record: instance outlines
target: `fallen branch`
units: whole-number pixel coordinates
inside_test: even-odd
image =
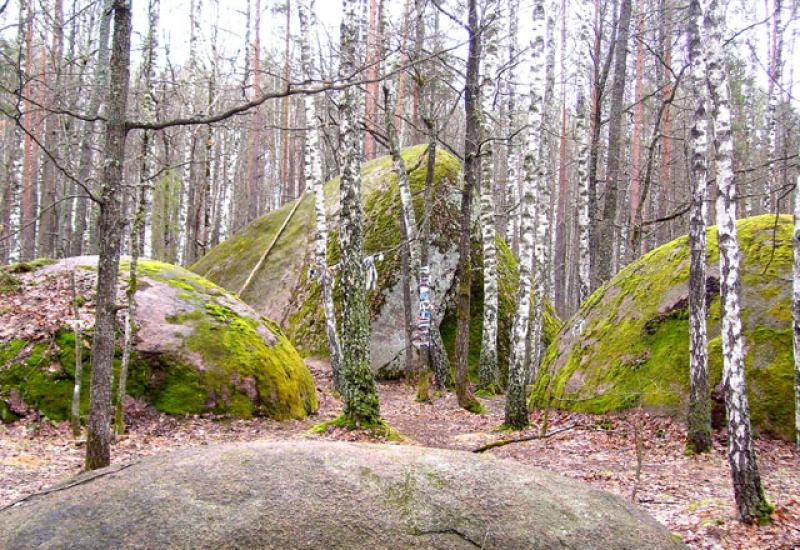
[[[273,239],[250,272],[247,278],[237,294],[241,298],[244,292],[250,284],[254,276],[259,270],[269,254],[281,236],[287,226],[292,219],[294,214],[305,197],[305,192],[299,197],[297,198],[293,207],[284,220],[281,226]]]
[[[105,468],[86,475],[75,480],[44,490],[22,497],[7,505],[0,508],[0,513],[17,506],[35,497],[41,496],[69,489],[73,487],[89,483],[99,478],[114,474],[131,467],[139,463],[139,461]]]
[[[498,440],[488,443],[472,451],[474,453],[482,453],[488,450],[499,447],[515,443],[525,442],[535,440],[546,439],[555,435],[574,429],[587,428],[588,426],[581,424],[573,424],[557,429],[545,434],[536,434],[518,438],[510,438]]]

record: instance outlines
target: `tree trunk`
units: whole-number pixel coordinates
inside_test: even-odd
[[[641,229],[636,226],[638,220],[636,215],[640,200],[641,147],[642,123],[644,102],[642,98],[643,90],[644,73],[645,25],[644,0],[639,0],[637,18],[637,41],[635,72],[634,108],[631,144],[630,196],[628,221],[630,230],[634,234]],[[636,259],[641,253],[640,240],[635,236],[631,241],[630,259]]]
[[[380,421],[379,403],[374,379],[370,366],[369,340],[370,332],[363,250],[363,214],[361,198],[359,107],[360,96],[356,87],[350,86],[344,90],[340,103],[340,118],[343,153],[340,193],[341,210],[340,215],[340,230],[342,310],[342,372],[344,380],[344,415],[357,425],[368,425]],[[357,66],[358,23],[362,6],[360,0],[344,0],[341,30],[341,54],[340,77],[345,78],[355,73]]]
[[[705,80],[706,69],[704,48],[699,34],[702,23],[700,0],[691,0],[689,6],[689,17],[687,33],[687,56],[690,62],[691,95],[695,102],[690,139],[692,200],[690,209],[689,236],[691,253],[689,287],[690,361],[690,397],[687,421],[687,449],[694,453],[704,453],[712,449],[711,414],[709,396],[707,355],[706,300],[706,268],[707,184],[707,115],[706,108],[707,98]]]
[[[321,148],[317,118],[315,97],[307,94],[304,98],[307,129],[307,140],[304,157],[306,177],[311,180],[305,186],[311,188],[314,192],[316,220],[315,247],[316,268],[322,290],[323,306],[325,317],[325,328],[328,341],[328,347],[334,383],[340,394],[344,394],[344,388],[341,370],[341,352],[336,322],[335,309],[333,298],[333,281],[327,263],[328,250],[327,245],[328,238],[327,219],[320,153]],[[309,79],[314,77],[310,43],[312,34],[310,16],[314,11],[314,1],[299,0],[297,5],[301,34],[301,61],[304,78]]]
[[[526,138],[524,163],[522,209],[521,211],[519,279],[516,309],[511,336],[511,351],[509,361],[508,390],[505,408],[505,425],[514,429],[522,429],[529,424],[526,386],[528,375],[526,367],[528,334],[530,322],[532,273],[531,269],[534,250],[534,207],[536,199],[537,181],[541,171],[540,167],[539,142],[543,116],[542,109],[544,81],[545,13],[544,0],[535,0],[533,8],[532,33],[530,52],[530,98],[528,128],[525,134]]]
[[[798,175],[796,181],[794,196],[794,221],[793,244],[794,261],[793,264],[793,346],[795,369],[795,417],[796,445],[800,450],[800,175]]]
[[[498,292],[494,189],[495,168],[495,123],[494,102],[497,94],[496,75],[499,65],[499,26],[501,22],[501,11],[498,5],[498,0],[490,0],[485,3],[481,37],[483,52],[483,77],[480,89],[481,112],[480,138],[479,153],[481,157],[480,219],[483,255],[483,312],[482,337],[479,367],[479,388],[485,392],[494,393],[499,389],[499,374],[497,348],[498,338],[498,309],[499,297]]]
[[[579,9],[580,29],[578,43],[579,52],[576,84],[577,94],[575,132],[577,143],[577,206],[578,244],[577,281],[578,307],[588,298],[592,287],[591,270],[592,261],[591,234],[592,217],[591,196],[592,181],[589,165],[591,159],[590,148],[593,138],[586,123],[587,116],[587,76],[589,65],[590,51],[587,45],[589,40],[589,23],[585,0],[579,0]]]
[[[597,253],[597,278],[600,283],[607,281],[613,274],[613,250],[617,241],[616,230],[616,222],[619,184],[622,179],[622,146],[623,106],[627,66],[628,43],[631,14],[631,0],[621,0],[615,52],[614,74],[609,119],[609,142],[603,217],[600,223]]]
[[[130,69],[131,16],[130,3],[126,0],[113,0],[114,22],[110,68],[110,82],[103,169],[103,182],[100,194],[100,209],[98,233],[99,252],[96,303],[96,317],[93,342],[91,385],[91,398],[86,449],[86,469],[91,470],[108,466],[110,461],[113,361],[115,345],[116,295],[123,221],[121,217],[120,197],[122,193],[125,146],[127,134],[125,124],[128,96]]]
[[[108,45],[110,34],[113,0],[104,0],[100,24],[97,60],[95,65],[91,96],[86,113],[87,117],[94,118],[99,114],[102,103],[108,93],[108,67],[110,51]],[[91,174],[93,163],[93,149],[95,134],[95,122],[84,121],[80,147],[77,180],[87,186]],[[88,199],[82,197],[75,200],[75,228],[70,246],[70,256],[81,256],[84,252],[85,236],[87,229]]]
[[[51,48],[49,54],[49,72],[46,76],[48,91],[45,103],[51,110],[46,117],[44,127],[44,139],[45,149],[49,154],[56,155],[59,144],[63,137],[61,117],[52,112],[62,108],[62,96],[64,92],[62,85],[63,22],[63,0],[55,0],[52,13],[53,21]],[[59,201],[61,195],[60,186],[60,176],[52,159],[46,153],[43,157],[41,193],[41,207],[38,255],[44,257],[64,256],[64,251],[59,249],[59,213],[63,206]]]
[[[758,522],[768,518],[772,509],[765,499],[761,483],[751,431],[750,414],[745,377],[745,344],[742,326],[740,291],[740,252],[736,229],[735,194],[733,163],[733,145],[727,72],[723,59],[722,35],[724,24],[724,10],[720,0],[709,0],[704,16],[707,50],[707,78],[714,122],[716,179],[719,192],[716,205],[718,238],[720,255],[720,284],[722,323],[721,334],[723,354],[723,380],[728,426],[728,457],[731,469],[738,518],[745,522]]]
[[[469,47],[467,62],[465,101],[466,120],[464,182],[462,193],[459,244],[459,255],[456,273],[456,307],[457,329],[455,345],[456,377],[455,383],[458,402],[461,407],[472,412],[480,412],[481,406],[473,394],[468,375],[471,281],[471,235],[472,197],[479,175],[480,110],[479,101],[479,70],[481,51],[481,43],[476,0],[468,0],[468,13]]]

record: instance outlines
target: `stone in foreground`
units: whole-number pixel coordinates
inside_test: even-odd
[[[100,477],[49,494],[34,496],[0,513],[0,547],[8,549],[51,548],[298,548],[309,549],[488,548],[668,549],[683,548],[665,529],[639,509],[606,492],[529,467],[488,456],[410,446],[386,446],[325,442],[274,442],[262,441],[191,449],[150,458],[121,470],[99,470]]]

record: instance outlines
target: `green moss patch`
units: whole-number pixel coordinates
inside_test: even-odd
[[[145,292],[158,293],[148,298],[163,300],[173,305],[175,312],[164,317],[139,310],[136,323],[148,325],[148,334],[157,339],[132,354],[126,389],[129,395],[142,398],[162,412],[181,415],[211,412],[245,418],[255,415],[265,415],[276,419],[301,418],[316,411],[318,406],[313,379],[302,359],[286,337],[267,319],[248,314],[251,310],[214,284],[179,267],[144,259],[138,266],[142,283],[138,296]],[[10,417],[7,400],[13,394],[52,420],[69,419],[74,382],[75,364],[75,336],[70,330],[61,329],[46,340],[34,342],[13,340],[0,345],[0,418]],[[85,414],[88,407],[91,372],[91,333],[84,335],[81,414]],[[116,382],[121,355],[118,349],[114,362],[114,378]],[[129,268],[128,263],[123,261],[122,277]],[[164,291],[165,284],[177,291]]]
[[[497,263],[499,300],[498,323],[498,363],[501,374],[501,384],[505,386],[510,350],[510,340],[516,308],[516,299],[518,279],[518,261],[506,243],[498,236],[497,241]],[[470,314],[469,351],[468,358],[470,379],[477,384],[482,336],[483,304],[483,256],[481,242],[473,241],[471,256],[472,270]],[[455,342],[457,323],[454,305],[448,309],[440,327],[443,342],[453,366],[455,355]],[[558,318],[551,304],[546,301],[543,325],[543,344],[546,348],[555,338],[561,326],[561,322]]]
[[[689,382],[688,330],[687,305],[689,258],[688,237],[681,237],[650,252],[628,266],[592,295],[558,335],[547,351],[531,399],[532,407],[550,406],[593,413],[603,413],[641,405],[657,412],[681,417],[686,414]],[[787,439],[794,439],[793,370],[790,309],[792,260],[792,217],[767,215],[739,220],[737,227],[742,253],[742,295],[744,330],[747,350],[747,380],[754,426],[763,432]],[[710,381],[713,388],[721,379],[722,359],[719,329],[720,322],[718,272],[719,253],[715,226],[708,230],[708,276],[707,283]]]

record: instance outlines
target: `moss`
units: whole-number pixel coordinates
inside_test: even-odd
[[[4,270],[0,270],[0,292],[13,292],[19,289],[21,282],[19,279],[12,274],[7,272]]]
[[[17,274],[30,272],[44,266],[56,263],[57,261],[49,258],[39,258],[34,260],[14,263],[2,268],[4,272]]]
[[[144,355],[133,353],[126,388],[129,395],[144,398],[160,410],[172,414],[196,414],[208,411],[248,418],[254,414],[262,414],[277,418],[300,418],[316,410],[318,406],[313,379],[302,359],[284,335],[270,321],[239,315],[229,305],[232,299],[218,300],[224,293],[219,287],[178,267],[146,260],[140,264],[142,276],[179,288],[190,287],[191,303],[198,308],[167,316],[166,321],[187,328],[174,334],[184,346],[176,351]],[[54,334],[50,340],[36,343],[17,340],[0,345],[0,400],[12,390],[18,391],[26,403],[55,421],[69,418],[75,371],[75,337],[71,331],[62,330]],[[85,414],[88,406],[91,371],[91,334],[84,338],[81,413]],[[203,358],[200,366],[185,360],[192,353]],[[114,381],[117,377],[120,361],[119,349],[114,360]]]
[[[209,368],[203,372],[201,383],[206,395],[217,396],[214,411],[221,413],[235,414],[242,412],[244,391],[241,387],[245,379],[253,378],[259,396],[258,403],[244,412],[249,416],[255,412],[279,419],[292,418],[301,418],[315,411],[318,406],[313,379],[304,364],[300,356],[285,336],[277,333],[275,345],[269,346],[256,330],[262,321],[239,316],[228,307],[210,303],[206,307],[207,319],[194,322],[192,334],[185,340],[185,346],[191,351],[199,353]]]
[[[377,420],[369,422],[357,422],[344,415],[341,415],[333,419],[312,426],[307,432],[311,434],[325,434],[332,429],[340,428],[351,431],[358,430],[366,432],[370,437],[390,441],[402,441],[404,438],[400,433],[383,420]]]
[[[516,308],[516,295],[518,280],[518,263],[513,253],[504,241],[497,237],[497,257],[499,306],[498,311],[498,363],[501,374],[501,384],[505,384],[511,343],[510,339]],[[470,380],[474,383],[478,382],[478,370],[482,337],[483,299],[483,258],[481,243],[473,240],[471,253],[472,275],[470,311],[469,352],[468,356]],[[440,330],[445,348],[454,366],[455,340],[457,324],[454,308],[450,308],[443,319]],[[550,303],[546,301],[543,325],[543,343],[546,348],[553,340],[560,329],[561,323]]]
[[[689,257],[688,238],[681,237],[650,252],[629,265],[588,299],[547,350],[531,396],[531,405],[537,407],[550,406],[593,413],[603,413],[641,405],[654,411],[683,417],[686,413],[688,396],[688,328],[686,296]],[[793,439],[793,370],[789,304],[792,256],[791,251],[791,216],[781,216],[776,227],[774,215],[739,220],[737,226],[742,252],[744,331],[747,344],[747,378],[753,425],[763,432],[789,439]],[[718,285],[708,283],[707,287],[710,383],[712,388],[721,379],[722,355],[719,336],[720,315]],[[708,263],[712,267],[719,262],[716,227],[708,230]]]

